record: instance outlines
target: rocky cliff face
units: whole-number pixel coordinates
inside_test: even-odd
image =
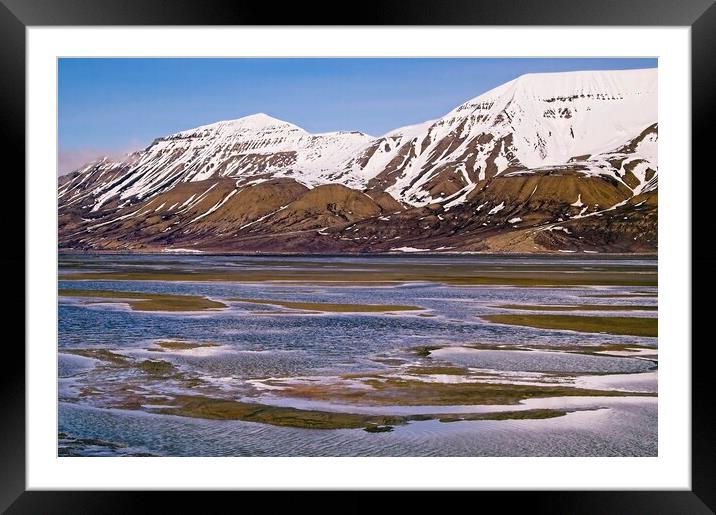
[[[468,101],[438,120],[399,129],[377,138],[358,132],[311,134],[294,125],[261,114],[200,127],[155,140],[150,146],[119,161],[97,161],[61,178],[58,191],[60,248],[82,250],[161,250],[183,248],[208,251],[277,252],[496,251],[535,252],[562,251],[623,252],[654,252],[657,247],[658,169],[657,70],[528,74]]]

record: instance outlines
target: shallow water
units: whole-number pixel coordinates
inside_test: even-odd
[[[231,282],[62,280],[58,287],[104,290],[201,295],[228,304],[226,310],[186,313],[132,311],[126,304],[111,302],[89,304],[85,298],[59,297],[59,323],[60,431],[74,438],[71,454],[82,455],[306,455],[395,456],[656,455],[656,398],[640,397],[598,397],[589,406],[597,409],[544,420],[469,421],[443,423],[436,421],[412,422],[389,433],[369,433],[359,429],[321,430],[299,429],[238,421],[204,420],[109,407],[120,386],[127,384],[157,399],[146,405],[171,406],[170,397],[187,389],[173,380],[144,379],[136,370],[113,369],[100,362],[66,353],[79,349],[106,349],[138,359],[162,359],[229,398],[288,404],[304,402],[275,398],[270,380],[300,380],[336,381],[344,374],[366,372],[405,376],[409,367],[466,366],[473,372],[497,373],[497,380],[530,382],[557,381],[581,387],[635,391],[656,391],[655,359],[555,352],[554,346],[640,345],[656,348],[656,338],[539,329],[488,323],[480,315],[511,312],[500,304],[583,304],[656,305],[657,297],[602,298],[585,295],[642,292],[656,293],[656,287],[628,286],[528,287],[498,286],[455,286],[427,282],[377,286]],[[141,270],[319,270],[344,271],[385,267],[483,268],[532,271],[557,269],[561,273],[620,270],[636,274],[656,271],[656,260],[619,258],[454,256],[348,257],[130,256],[71,256],[60,256],[60,273]],[[304,313],[274,305],[230,302],[228,298],[359,304],[394,304],[418,306],[422,311],[371,313]],[[157,352],[159,340],[214,343],[215,347]],[[535,350],[474,350],[461,347],[476,344],[525,346]],[[449,346],[427,357],[414,352],[415,346]],[[607,316],[658,316],[654,311],[598,313]],[[440,406],[440,413],[466,412],[466,406]],[[424,380],[449,381],[457,378],[425,375]],[[565,397],[555,407],[570,407]],[[94,395],[83,395],[83,388],[94,389]],[[392,413],[404,412],[405,406],[395,406]],[[547,377],[546,372],[568,376]],[[96,440],[113,444],[98,446]]]
[[[69,433],[121,442],[129,448],[117,450],[106,448],[103,455],[111,456],[143,453],[157,455],[186,456],[607,456],[650,456],[656,454],[657,445],[656,436],[657,411],[655,399],[635,403],[615,402],[605,409],[571,413],[562,418],[543,420],[470,421],[451,423],[426,421],[398,427],[391,433],[368,433],[361,430],[321,430],[297,429],[238,421],[218,421],[155,415],[134,411],[102,410],[64,403],[60,405],[60,429]],[[94,449],[93,455],[102,455]]]
[[[519,350],[511,351],[484,350],[459,348],[444,348],[433,351],[432,356],[450,362],[483,369],[510,371],[541,372],[609,373],[632,373],[648,371],[655,366],[650,361],[625,357],[616,357],[569,353],[565,352],[523,351]]]

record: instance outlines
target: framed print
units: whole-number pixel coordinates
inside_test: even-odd
[[[385,6],[357,14],[352,26],[298,15],[294,7],[273,16],[260,6],[178,4],[168,13],[162,2],[123,5],[2,1],[5,155],[24,156],[7,189],[26,225],[7,223],[10,241],[26,241],[24,262],[8,247],[6,264],[25,271],[25,349],[13,345],[3,388],[7,422],[1,500],[10,513],[129,510],[160,496],[143,490],[463,490],[496,497],[515,494],[537,512],[710,513],[715,505],[708,348],[693,330],[710,304],[692,296],[692,279],[704,292],[709,285],[706,254],[691,255],[707,226],[709,201],[692,196],[692,168],[706,168],[714,70],[711,57],[716,10],[709,1],[597,3],[547,2],[539,10],[520,5]],[[290,508],[300,496],[282,497]]]

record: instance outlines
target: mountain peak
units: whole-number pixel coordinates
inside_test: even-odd
[[[645,69],[608,70],[527,73],[488,91],[468,101],[457,109],[508,94],[511,97],[518,94],[530,100],[551,100],[559,96],[586,95],[601,97],[607,97],[640,94],[656,94],[658,68],[647,68]]]
[[[275,129],[273,128],[293,130],[304,132],[301,128],[291,123],[273,117],[265,113],[261,112],[239,118],[220,121],[179,132],[175,136],[187,136],[206,131],[234,131]]]
[[[252,125],[259,127],[274,126],[293,125],[288,122],[276,118],[262,112],[253,114],[231,121],[245,126]]]
[[[528,73],[517,78],[515,82],[538,98],[544,98],[551,95],[585,93],[608,95],[627,95],[639,93],[651,93],[655,92],[657,77],[657,69],[652,67],[647,69],[611,70],[576,71],[553,73]]]

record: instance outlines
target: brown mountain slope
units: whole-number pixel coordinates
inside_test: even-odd
[[[443,251],[531,252],[581,251],[606,252],[653,252],[657,247],[657,227],[658,193],[656,189],[633,196],[628,187],[609,176],[581,176],[576,170],[562,167],[528,174],[518,173],[495,177],[478,186],[462,203],[451,206],[447,203],[405,209],[385,192],[360,192],[335,183],[310,189],[290,179],[280,179],[237,188],[234,180],[228,179],[184,184],[140,204],[118,210],[112,220],[78,218],[65,214],[59,241],[62,248],[85,250],[137,250],[154,251],[176,248],[226,252],[285,252],[320,253],[351,252],[386,252],[408,249]]]
[[[300,197],[309,189],[291,179],[279,179],[245,187],[236,188],[236,181],[232,179],[214,180],[184,183],[145,202],[116,211],[109,222],[97,222],[103,217],[96,219],[66,216],[60,223],[60,247],[79,249],[104,249],[109,250],[132,249],[151,249],[164,246],[191,245],[219,240],[223,241],[240,228],[276,211]]]
[[[314,229],[323,229],[371,218],[380,215],[383,211],[380,205],[369,196],[362,192],[337,184],[327,184],[310,190],[288,205],[274,213],[252,232],[263,232],[282,233]]]

